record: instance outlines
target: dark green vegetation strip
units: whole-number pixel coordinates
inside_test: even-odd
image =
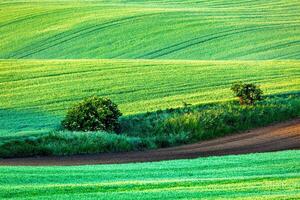
[[[300,151],[283,151],[285,152],[253,154],[245,155],[202,158],[190,160],[183,160],[133,164],[109,165],[82,166],[72,167],[0,167],[0,199],[65,199],[69,198],[76,199],[134,199],[177,199],[190,199],[195,198],[216,199],[220,198],[231,199],[296,199],[300,198],[300,166],[298,162],[300,155]]]
[[[121,118],[121,131],[118,135],[114,133],[96,132],[69,132],[61,131],[45,134],[3,139],[0,143],[0,157],[21,157],[41,155],[63,155],[86,154],[106,152],[116,152],[151,149],[174,146],[182,144],[186,144],[218,137],[252,128],[263,126],[272,123],[287,120],[293,118],[300,117],[300,101],[299,94],[289,95],[269,98],[253,106],[241,106],[234,102],[193,106],[175,109],[160,110],[156,112],[129,116]]]

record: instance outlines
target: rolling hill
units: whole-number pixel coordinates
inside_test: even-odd
[[[298,0],[276,0],[258,1],[238,0],[233,2],[224,0],[204,1],[191,0],[187,1],[176,1],[172,0],[164,1],[117,1],[22,1],[18,2],[5,1],[0,4],[0,58],[5,59],[18,58],[29,58],[56,59],[62,58],[85,59],[94,58],[151,59],[238,60],[300,59],[300,5]]]
[[[61,138],[51,133],[58,131],[61,120],[69,107],[83,98],[92,95],[107,96],[117,103],[125,115],[138,114],[161,109],[179,107],[185,104],[203,104],[233,100],[230,85],[237,81],[245,81],[259,84],[267,97],[281,95],[292,114],[295,107],[289,107],[291,99],[286,96],[300,93],[300,4],[299,0],[128,0],[3,0],[0,3],[0,145],[4,152],[23,152],[32,150],[34,155],[46,155],[41,149],[31,148],[35,142],[42,141],[39,134],[50,135],[58,141],[66,141],[66,146],[45,142],[44,146],[62,147],[64,154],[67,148],[75,146],[68,138]],[[231,199],[300,199],[300,151],[283,151],[281,152],[203,158],[146,163],[109,165],[61,166],[34,167],[26,166],[0,166],[0,199],[133,199]],[[102,147],[105,142],[95,137],[91,147]],[[256,140],[260,146],[264,140],[249,138],[239,135],[246,140]],[[266,107],[262,106],[261,114],[270,118],[269,113],[265,114]],[[288,113],[284,109],[280,112],[273,106],[274,113]],[[264,121],[254,115],[250,115],[259,122]],[[293,138],[296,142],[297,133],[291,133]],[[276,141],[282,143],[281,138],[286,138],[285,134]],[[79,137],[79,144],[86,145]],[[259,132],[260,139],[266,137]],[[112,133],[105,133],[108,139]],[[270,146],[276,144],[271,139]],[[86,131],[79,134],[86,136]],[[72,131],[69,135],[76,136]],[[297,127],[291,131],[297,131]]]
[[[48,131],[58,126],[62,117],[70,106],[84,97],[93,95],[108,96],[118,103],[122,112],[127,115],[167,108],[182,106],[183,102],[195,104],[229,100],[233,97],[229,88],[232,83],[239,80],[255,82],[260,84],[267,95],[297,92],[300,88],[300,61],[196,61],[118,60],[0,60],[0,89],[2,93],[0,97],[0,121],[2,125],[0,129],[1,136],[20,135],[31,133]]]
[[[223,0],[205,1],[190,0],[186,1],[120,1],[42,1],[27,0],[23,1],[1,1],[0,6],[0,90],[0,121],[2,125],[0,129],[0,136],[19,135],[35,132],[49,131],[58,126],[61,118],[69,106],[84,97],[93,95],[108,96],[118,103],[125,114],[130,114],[180,106],[185,102],[194,104],[228,100],[232,97],[228,88],[231,83],[239,80],[250,81],[261,84],[267,95],[296,92],[300,89],[299,53],[300,47],[300,4],[297,0],[285,1],[281,0],[255,1],[240,0],[233,2]]]

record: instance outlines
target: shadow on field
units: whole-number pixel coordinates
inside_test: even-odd
[[[265,98],[286,98],[290,96],[299,96],[300,98],[300,91],[292,91],[290,92],[286,92],[278,93],[274,94],[264,95]]]
[[[0,109],[0,141],[17,137],[30,135],[34,135],[42,133],[47,132],[54,129],[58,126],[60,119],[59,117],[40,112],[29,110],[4,109]]]

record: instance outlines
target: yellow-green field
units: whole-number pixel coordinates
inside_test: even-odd
[[[30,135],[56,131],[64,115],[69,107],[83,98],[92,95],[107,96],[117,103],[125,115],[135,114],[162,109],[182,106],[184,102],[192,104],[204,104],[212,102],[221,102],[233,99],[230,89],[231,84],[236,81],[252,82],[260,85],[266,96],[296,93],[300,93],[300,0],[199,0],[46,0],[1,0],[0,7],[0,142],[4,146],[4,142],[7,138],[18,144],[19,136],[27,136],[29,143],[33,140]],[[136,164],[53,167],[0,167],[0,199],[165,199],[300,199],[300,151],[286,151],[284,152],[218,157]]]
[[[111,98],[119,104],[121,111],[125,114],[130,114],[180,106],[185,102],[194,104],[228,100],[233,98],[229,87],[233,82],[241,80],[259,83],[266,95],[296,92],[300,90],[300,61],[289,61],[169,61],[135,60],[1,60],[0,65],[0,88],[1,92],[0,96],[1,116],[0,120],[3,125],[0,128],[2,136],[20,134],[37,131],[50,130],[59,125],[59,121],[69,107],[84,97],[93,95],[106,96]]]
[[[8,1],[0,2],[0,58],[117,58],[134,59],[138,58],[151,59],[183,59],[208,60],[212,59],[231,60],[300,59],[300,6],[298,0],[275,0],[257,1],[238,0],[233,2],[225,0],[205,1],[190,0],[186,1],[129,1],[23,1],[19,3]]]
[[[1,1],[0,6],[0,63],[0,121],[2,125],[0,129],[0,136],[47,130],[51,130],[56,127],[69,106],[84,97],[93,95],[108,96],[118,103],[123,113],[130,114],[180,106],[185,102],[195,104],[228,100],[232,98],[229,87],[234,81],[241,80],[259,83],[267,95],[300,91],[300,64],[298,60],[300,55],[300,3],[296,0],[280,0],[252,1],[240,0],[232,2],[223,0],[205,1],[177,1],[173,0],[163,1],[74,1],[70,0],[60,1],[42,1],[26,0],[24,1]]]

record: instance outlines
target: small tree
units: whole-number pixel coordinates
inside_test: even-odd
[[[96,131],[100,130],[109,131],[116,131],[119,129],[119,125],[118,118],[123,114],[119,110],[116,104],[111,101],[110,99],[106,98],[101,98],[94,96],[85,99],[77,104],[70,108],[65,118],[62,122],[62,126],[68,130],[77,131]]]
[[[241,105],[252,105],[257,101],[262,100],[262,95],[263,93],[261,89],[256,85],[251,83],[247,83],[237,82],[231,86],[231,90],[234,92],[235,96],[239,98],[239,101]]]

